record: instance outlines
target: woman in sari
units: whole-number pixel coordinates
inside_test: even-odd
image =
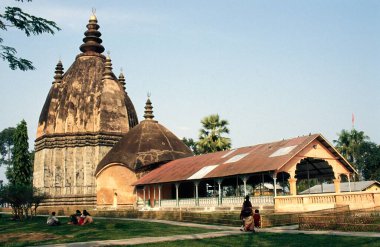
[[[249,231],[253,231],[254,233],[254,225],[252,205],[249,199],[249,198],[248,194],[245,198],[245,201],[243,202],[242,211],[241,209],[240,219],[242,219],[244,228],[240,230]]]

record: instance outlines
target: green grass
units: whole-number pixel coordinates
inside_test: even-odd
[[[166,236],[182,234],[189,234],[209,232],[217,230],[211,230],[199,228],[186,227],[176,226],[158,223],[135,221],[126,221],[114,219],[101,220],[96,218],[93,224],[83,226],[67,225],[67,219],[60,218],[62,225],[58,226],[46,226],[46,217],[39,217],[21,222],[10,221],[8,217],[0,217],[0,246],[23,246],[74,242],[119,239],[124,239],[136,237],[143,237]]]
[[[239,246],[243,247],[260,246],[260,247],[273,246],[311,247],[324,246],[322,247],[349,246],[364,246],[362,247],[380,246],[380,238],[354,237],[323,235],[292,234],[266,233],[258,233],[254,234],[248,233],[246,234],[208,239],[188,240],[168,242],[150,244],[138,245],[140,247],[168,247],[179,246],[184,247],[188,246],[195,247],[224,247]]]
[[[118,239],[125,239],[137,237],[144,237],[167,236],[183,234],[191,234],[217,231],[198,228],[184,227],[170,225],[158,223],[135,221],[126,221],[114,219],[100,220],[95,220],[94,224],[84,226],[66,225],[67,219],[61,219],[63,224],[60,226],[52,227],[46,225],[46,218],[40,217],[30,220],[22,222],[14,222],[3,216],[0,219],[0,246],[24,246],[88,241]],[[297,247],[305,246],[309,247],[318,246],[380,246],[380,238],[354,237],[323,235],[259,233],[253,234],[248,233],[225,237],[206,239],[189,240],[138,245],[140,247],[164,247],[179,246],[183,247],[190,246],[229,246],[293,246]],[[11,233],[14,238],[9,238]]]

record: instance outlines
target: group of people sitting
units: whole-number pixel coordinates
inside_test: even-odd
[[[89,213],[85,209],[81,214],[80,210],[76,210],[76,213],[69,216],[69,219],[68,224],[79,225],[83,225],[93,223],[93,219]],[[61,224],[57,217],[56,216],[56,212],[52,212],[52,214],[48,217],[47,221],[47,225],[52,226],[56,226]]]
[[[252,205],[249,199],[249,198],[248,194],[245,198],[240,215],[240,219],[241,219],[243,224],[240,230],[243,231],[251,232],[255,232],[255,228],[260,228],[261,226],[261,217],[259,213],[259,210],[257,209],[253,212]]]
[[[93,219],[90,214],[85,209],[81,214],[80,210],[76,210],[76,213],[70,216],[68,224],[79,225],[83,225],[93,223]]]

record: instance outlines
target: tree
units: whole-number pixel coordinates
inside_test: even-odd
[[[198,152],[203,153],[210,153],[220,151],[227,150],[231,148],[231,142],[230,138],[224,137],[223,134],[229,134],[229,130],[227,126],[229,121],[225,120],[221,120],[218,114],[213,114],[202,119],[201,121],[202,125],[202,129],[200,129],[199,140],[197,143]]]
[[[185,137],[183,137],[182,142],[183,140],[184,144],[188,146],[193,153],[197,155],[200,154],[197,147],[197,142],[195,142],[192,138],[188,138],[188,139]]]
[[[362,131],[358,131],[354,129],[350,131],[345,130],[343,129],[338,135],[338,140],[336,140],[332,141],[336,144],[336,147],[341,154],[351,163],[353,164],[356,169],[358,169],[360,175],[362,174],[363,166],[362,168],[358,162],[357,164],[357,161],[360,155],[360,147],[361,145],[369,140],[369,137],[365,135],[366,134]]]
[[[12,155],[12,161],[10,165],[7,170],[6,175],[10,183],[13,184],[28,185],[32,184],[32,171],[33,173],[32,164],[30,158],[29,147],[28,143],[27,124],[23,119],[17,126],[14,135],[14,145]]]
[[[15,132],[15,128],[11,127],[9,127],[0,132],[0,167],[3,163],[5,165],[9,165],[11,162],[11,157],[13,145],[14,145],[13,136]]]
[[[359,156],[357,159],[357,163],[359,167],[362,167],[362,174],[365,180],[375,180],[379,181],[380,179],[380,146],[375,143],[371,142],[364,142],[359,148]]]
[[[49,33],[54,35],[55,31],[59,31],[60,29],[55,22],[31,15],[22,11],[22,9],[15,7],[6,6],[4,12],[0,12],[0,30],[8,31],[8,28],[15,28],[20,30],[24,32],[26,36],[39,35],[45,33]],[[30,70],[34,70],[35,68],[32,64],[32,62],[26,59],[16,57],[17,52],[15,48],[6,45],[2,45],[3,40],[0,36],[0,56],[3,60],[8,62],[9,66],[12,70],[19,69],[23,71]],[[15,1],[23,2],[23,0],[17,0]],[[28,0],[26,1],[30,2],[33,0]]]
[[[21,184],[9,184],[0,188],[0,193],[1,203],[8,203],[12,207],[13,213],[13,218],[21,220],[30,216],[35,215],[38,207],[43,200],[47,198],[46,194],[42,193],[31,185]]]

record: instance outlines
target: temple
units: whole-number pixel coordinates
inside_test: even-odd
[[[101,43],[99,27],[96,16],[92,15],[89,20],[83,43],[80,47],[81,52],[65,73],[61,60],[57,65],[53,84],[50,90],[40,115],[35,143],[35,155],[33,184],[51,197],[44,205],[96,205],[96,186],[94,172],[98,163],[119,140],[132,128],[138,124],[138,120],[134,106],[124,89],[125,80],[122,74],[119,81],[112,71],[112,65],[110,57],[106,57],[101,53],[105,50]]]
[[[81,207],[104,209],[127,209],[151,210],[179,208],[191,208],[211,210],[240,207],[245,195],[251,195],[253,204],[260,207],[269,206],[278,212],[319,210],[344,205],[348,205],[353,208],[380,206],[380,192],[373,190],[356,192],[351,183],[357,172],[347,160],[320,134],[313,134],[279,141],[196,156],[192,152],[182,141],[155,119],[152,102],[149,95],[145,105],[144,119],[139,123],[134,106],[126,91],[125,76],[121,73],[117,78],[113,72],[111,58],[102,54],[104,50],[96,16],[92,15],[89,20],[83,43],[80,47],[81,52],[65,73],[61,60],[56,66],[54,80],[40,115],[35,143],[35,152],[33,185],[47,194],[49,198],[43,202],[43,207]],[[322,193],[310,193],[314,185],[321,188]],[[324,184],[330,183],[328,196],[323,193]],[[343,194],[341,188],[341,181],[345,182]]]

